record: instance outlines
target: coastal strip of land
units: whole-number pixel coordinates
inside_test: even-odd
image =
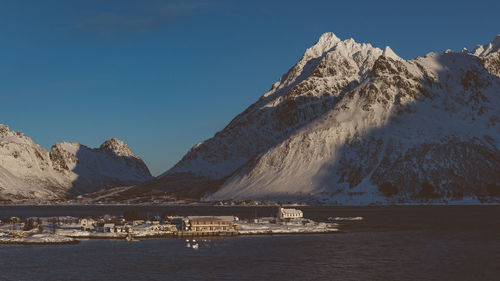
[[[22,220],[16,217],[0,220],[0,244],[36,245],[41,244],[70,244],[77,243],[83,239],[124,239],[128,241],[149,238],[166,238],[212,236],[264,235],[293,234],[336,233],[341,231],[337,222],[317,222],[303,217],[302,211],[294,209],[288,209],[280,208],[276,217],[265,217],[241,220],[235,216],[173,216],[155,217],[151,220],[140,218],[137,214],[129,213],[119,217],[115,217],[107,215],[99,217],[33,217]]]

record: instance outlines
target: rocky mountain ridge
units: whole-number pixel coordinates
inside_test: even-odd
[[[473,200],[478,202],[492,200],[500,186],[500,76],[500,36],[471,52],[455,52],[431,53],[415,59],[404,60],[388,47],[383,50],[370,45],[357,43],[352,39],[342,41],[332,33],[326,33],[310,48],[306,50],[302,58],[255,103],[234,119],[212,138],[196,145],[173,167],[149,185],[169,191],[180,196],[201,197],[208,199],[240,199],[310,201],[314,202],[356,204],[407,202],[436,199],[447,201]]]
[[[49,152],[36,143],[30,138],[19,132],[10,131],[8,126],[0,125],[0,199],[13,201],[25,199],[38,199],[42,200],[60,198],[117,186],[138,184],[153,178],[142,160],[132,152],[128,146],[122,141],[112,138],[103,143],[100,148],[93,149],[77,143],[61,142],[53,146]]]

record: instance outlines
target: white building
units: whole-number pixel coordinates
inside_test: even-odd
[[[278,211],[278,218],[282,219],[295,218],[301,218],[303,217],[303,213],[301,210],[295,209],[287,209],[280,207]]]
[[[80,219],[80,225],[83,231],[84,230],[93,230],[95,229],[95,225],[96,221],[91,218],[84,218]]]

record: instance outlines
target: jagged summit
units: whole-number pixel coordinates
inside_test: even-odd
[[[10,130],[9,126],[1,124],[0,125],[0,142],[1,140],[1,139],[6,137],[11,133]]]
[[[500,34],[498,34],[490,43],[483,45],[478,45],[471,53],[477,56],[486,56],[499,50],[500,50]]]
[[[389,46],[386,46],[382,54],[382,56],[388,57],[397,60],[404,60],[396,54]]]
[[[273,84],[270,90],[262,96],[262,100],[271,96],[282,95],[292,88],[311,76],[318,67],[323,68],[328,68],[327,71],[333,74],[330,70],[335,69],[335,64],[343,67],[347,67],[352,70],[356,69],[357,74],[361,75],[372,66],[376,59],[382,55],[383,51],[375,47],[368,43],[358,43],[353,39],[340,40],[335,34],[329,32],[323,34],[313,46],[307,49],[301,59],[284,75],[277,82]]]
[[[1,124],[0,125],[0,143],[14,143],[28,145],[33,144],[32,140],[24,135],[22,132],[16,131],[11,131],[9,126]]]
[[[112,152],[119,156],[128,156],[138,158],[131,150],[128,145],[124,142],[120,140],[113,137],[103,143],[100,147],[100,149],[105,150],[111,151]]]
[[[485,68],[491,73],[499,77],[500,77],[500,35],[497,35],[493,40],[493,41],[487,44],[483,45],[479,45],[471,54],[477,56],[482,61]]]
[[[10,130],[9,126],[2,124],[0,124],[0,135],[3,135],[10,131]]]
[[[304,57],[315,58],[321,56],[326,52],[332,48],[339,42],[341,41],[335,34],[331,32],[327,32],[327,33],[322,34],[316,43],[305,51]]]
[[[317,42],[318,45],[318,43],[331,42],[335,42],[342,41],[332,32],[324,32],[320,37]]]
[[[352,56],[361,50],[366,51],[376,51],[381,50],[374,47],[368,43],[358,43],[352,38],[344,40],[339,39],[335,34],[331,32],[327,32],[322,35],[316,43],[305,51],[303,58],[308,58],[308,59],[320,57],[332,51],[336,51],[340,54],[346,56]]]

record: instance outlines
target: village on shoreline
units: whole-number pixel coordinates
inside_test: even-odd
[[[177,216],[170,214],[165,214],[151,218],[140,217],[136,210],[126,210],[122,216],[109,216],[111,215],[76,217],[67,216],[51,217],[31,217],[23,220],[17,217],[5,218],[0,220],[0,244],[73,244],[85,239],[123,239],[130,242],[146,238],[178,238],[182,237],[191,238],[209,236],[223,236],[281,234],[332,233],[339,232],[339,225],[334,222],[317,222],[304,218],[302,210],[291,208],[283,208],[279,206],[275,217],[264,217],[249,219],[240,219],[235,216]]]

